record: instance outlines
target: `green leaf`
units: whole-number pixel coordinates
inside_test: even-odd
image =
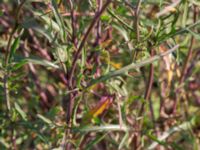
[[[35,16],[39,16],[39,18],[44,22],[45,26],[46,24],[51,27],[51,29],[57,32],[61,31],[60,30],[60,26],[57,24],[58,23],[53,20],[48,16],[43,14],[44,13],[38,12],[33,12]]]
[[[3,12],[4,11],[0,10],[0,17],[3,16]]]
[[[30,20],[26,21],[21,24],[23,28],[28,29],[30,28],[36,31],[46,37],[49,41],[50,42],[54,41],[53,40],[53,36],[50,31],[47,30],[42,26],[37,23],[36,20]]]
[[[6,150],[6,149],[9,149],[10,146],[9,146],[10,143],[6,141],[7,140],[1,137],[0,137],[0,144],[3,145],[1,146],[2,150]],[[5,147],[5,149],[3,147]],[[2,147],[2,146],[4,146]]]
[[[54,15],[59,26],[61,30],[60,29],[61,33],[63,39],[63,41],[66,36],[65,33],[64,24],[62,18],[59,13],[57,4],[55,0],[51,0]]]
[[[130,30],[134,32],[135,32],[135,31],[132,27],[119,17],[114,13],[116,12],[114,12],[110,9],[108,9],[108,13],[114,18],[119,21],[119,22]]]
[[[200,34],[194,32],[189,29],[186,30],[192,34],[192,37],[193,35],[195,39],[200,40]]]
[[[189,29],[191,29],[200,24],[200,20],[198,20],[198,21],[192,24],[191,24],[184,28],[180,29],[176,29],[176,31],[172,30],[171,32],[167,34],[163,34],[162,36],[158,37],[158,43],[162,43],[168,39],[178,35],[180,35],[188,32]]]
[[[11,69],[12,71],[16,70],[20,68],[24,65],[30,63],[38,65],[41,65],[47,67],[58,69],[60,67],[54,63],[44,59],[36,57],[20,57],[18,61],[17,59],[15,63],[14,61],[14,64]]]
[[[93,123],[96,124],[100,124],[101,122],[101,120],[97,117],[93,117],[92,120]]]
[[[56,69],[60,67],[59,66],[47,60],[46,60],[39,58],[25,58],[24,60],[28,61],[26,62],[32,62],[30,63],[42,65],[47,67],[56,68]]]
[[[166,145],[166,142],[162,141],[160,141],[157,137],[153,135],[149,132],[147,135],[150,139],[160,144],[161,145]]]
[[[19,46],[20,42],[20,38],[19,37],[15,39],[11,47],[11,49],[9,57],[9,63],[10,63],[12,58],[16,51],[16,50]]]
[[[171,53],[176,50],[179,46],[180,45],[177,45],[175,46],[169,50],[161,54],[159,54],[144,60],[141,62],[135,64],[135,63],[130,64],[120,69],[113,71],[110,72],[105,75],[102,76],[98,78],[93,80],[88,84],[87,88],[95,84],[105,81],[109,79],[117,76],[124,75],[128,71],[132,69],[135,69],[145,66],[145,65],[153,63],[153,62],[158,60],[164,56],[169,54],[170,53]]]
[[[108,15],[103,15],[100,17],[101,21],[109,22],[108,21],[110,20],[110,16]]]
[[[125,144],[126,140],[127,141],[129,137],[129,132],[126,132],[118,147],[118,150],[122,149]]]
[[[90,150],[90,149],[94,148],[94,145],[98,144],[100,141],[104,139],[107,134],[106,132],[105,134],[104,134],[100,136],[96,136],[96,138],[89,143],[87,145],[84,149],[86,150]]]
[[[19,62],[18,62],[12,66],[11,71],[15,71],[22,67],[26,64],[27,64],[28,61],[24,59],[22,60]]]
[[[127,31],[117,24],[113,24],[113,27],[120,32],[120,33],[124,38],[126,42],[129,41],[129,37],[128,36]]]
[[[200,3],[199,0],[194,1],[196,0],[191,0],[192,3],[200,7]]]
[[[53,122],[49,119],[43,116],[44,115],[37,114],[37,117],[43,121],[44,122],[48,124],[49,125],[53,125]]]
[[[20,115],[23,119],[23,120],[27,121],[27,115],[26,114],[16,102],[14,104],[16,110]]]

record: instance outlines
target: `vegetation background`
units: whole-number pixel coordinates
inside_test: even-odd
[[[200,4],[199,0],[93,0],[0,0],[0,137],[0,150],[9,149],[18,150],[36,149],[40,150],[49,149],[78,149],[112,150],[119,149],[128,149],[187,150],[200,150],[200,144],[200,30]]]

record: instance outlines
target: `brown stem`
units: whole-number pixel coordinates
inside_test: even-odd
[[[155,119],[154,114],[152,102],[150,98],[152,88],[154,76],[154,68],[153,64],[150,64],[149,79],[148,78],[147,88],[145,92],[145,93],[144,97],[145,101],[149,101],[149,107],[151,115],[151,116],[153,123],[155,123]],[[144,110],[145,102],[143,102],[139,112],[139,116],[141,116],[144,112]],[[140,139],[142,135],[142,133],[140,133],[140,137],[138,134],[138,142],[136,146],[139,150],[140,145],[141,147],[140,143]],[[139,122],[139,130],[141,130],[143,125],[143,120],[144,122],[143,117]],[[155,52],[154,53],[154,49],[152,47],[151,50],[151,57],[153,57]]]
[[[87,39],[89,35],[89,34],[93,28],[96,23],[99,19],[101,15],[105,10],[111,2],[111,0],[107,0],[107,1],[104,5],[99,13],[97,13],[92,21],[85,34],[82,41],[81,42],[79,47],[76,53],[75,54],[72,64],[72,67],[69,73],[69,79],[68,77],[69,82],[69,86],[71,90],[73,87],[72,82],[72,78],[73,78],[77,63],[78,57],[80,56],[83,46],[84,46]]]
[[[181,76],[179,81],[179,85],[181,85],[184,81],[186,78],[187,73],[189,64],[191,60],[193,52],[193,45],[195,41],[194,36],[192,36],[191,39],[188,53],[185,61],[183,62],[185,62],[182,70]],[[178,92],[181,90],[177,89],[176,97],[173,108],[173,113],[177,113],[176,112],[177,105],[178,101],[182,98],[178,95],[182,95]],[[198,15],[198,7],[194,5],[193,18],[194,25],[196,23]]]
[[[190,61],[192,57],[193,49],[194,40],[195,40],[193,36],[192,36],[190,44],[188,53],[183,67],[181,77],[179,83],[179,84],[183,83],[184,79],[185,81],[188,66]],[[198,13],[198,7],[196,6],[194,6],[194,13],[193,22],[195,23],[197,19]]]
[[[145,100],[149,100],[150,99],[151,91],[153,83],[154,68],[153,64],[150,64],[150,68],[149,77],[147,85],[147,87],[144,98]],[[140,108],[139,116],[141,116],[144,110],[144,107],[145,103],[142,103],[141,110]],[[154,114],[152,109],[151,102],[150,103],[150,109],[152,117],[153,117],[153,113]],[[151,57],[155,56],[154,55],[154,51],[155,50],[151,49]]]
[[[111,0],[107,0],[107,1],[102,8],[95,16],[87,30],[84,36],[82,41],[81,42],[79,47],[78,48],[77,52],[75,54],[72,64],[72,66],[69,72],[68,77],[68,89],[72,90],[73,88],[73,78],[77,63],[78,57],[80,56],[83,46],[84,46],[87,39],[89,35],[89,34],[93,28],[96,23],[99,19],[101,15],[105,10],[111,2]],[[75,94],[71,93],[69,98],[68,105],[66,120],[67,124],[71,123],[70,122],[70,120],[72,112],[73,105],[75,97]]]

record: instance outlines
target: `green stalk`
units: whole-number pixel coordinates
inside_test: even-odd
[[[171,53],[176,50],[179,46],[180,45],[177,45],[167,51],[163,53],[156,55],[143,61],[139,63],[132,63],[118,70],[112,71],[109,73],[98,78],[91,81],[86,88],[90,87],[91,86],[100,82],[106,81],[107,80],[113,77],[124,75],[127,71],[145,66],[145,65],[153,63],[153,62],[158,60],[162,58],[162,57]]]

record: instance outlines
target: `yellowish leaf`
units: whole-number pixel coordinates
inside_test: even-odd
[[[85,115],[83,118],[83,123],[86,124],[90,122],[91,122],[92,119],[98,117],[100,115],[109,107],[113,100],[113,97],[109,96],[105,96],[103,97],[102,97],[99,103],[86,114]]]

